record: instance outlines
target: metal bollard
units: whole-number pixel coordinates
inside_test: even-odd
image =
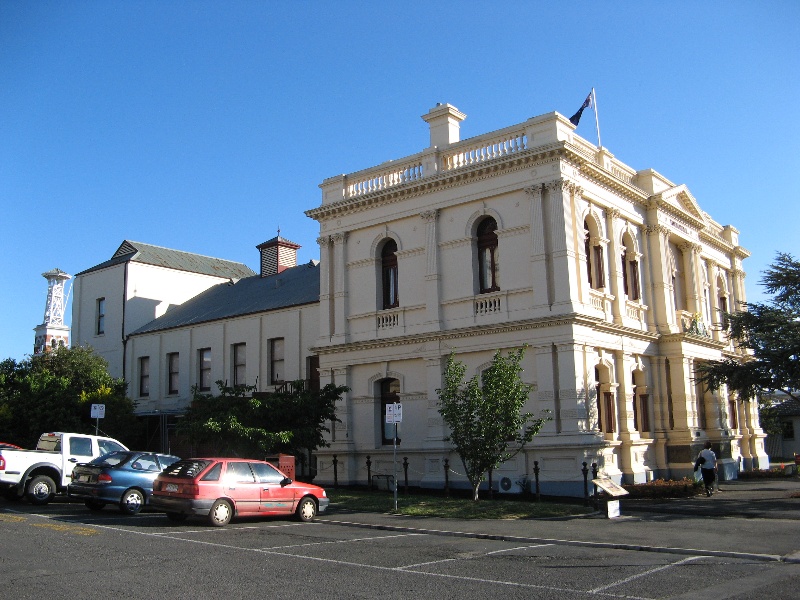
[[[598,488],[596,484],[594,486],[594,506],[595,510],[599,510],[599,501]],[[597,479],[598,473],[598,468],[597,463],[592,463],[592,479]]]
[[[366,459],[366,463],[368,475],[368,490],[372,490],[371,466],[371,459],[369,455],[367,455]]]
[[[444,458],[445,481],[445,496],[449,498],[449,462],[448,458]]]
[[[335,455],[334,453],[332,463],[333,461],[334,479],[334,489],[338,489],[338,459],[336,453]]]
[[[405,494],[406,495],[408,495],[408,467],[409,469],[408,461],[408,457],[404,457],[403,467],[404,471]]]
[[[588,474],[589,471],[587,462],[583,462],[582,465],[583,465],[581,470],[583,475],[584,493],[584,502],[585,506],[589,506],[589,497]]]
[[[537,502],[541,500],[539,476],[540,470],[538,461],[534,461],[534,467],[535,489],[535,494]]]

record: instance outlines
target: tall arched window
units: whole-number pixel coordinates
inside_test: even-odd
[[[490,217],[483,220],[479,225],[477,229],[477,247],[479,282],[480,293],[485,293],[499,290],[498,248],[497,225],[496,220]]]
[[[601,368],[597,367],[595,369],[596,393],[596,401],[598,417],[598,427],[601,432],[608,433],[615,433],[616,411],[615,395],[609,383],[609,374],[607,369],[603,368],[601,374]]]
[[[623,279],[623,291],[625,296],[630,300],[635,301],[641,298],[640,288],[639,271],[637,258],[631,238],[626,234],[623,238],[623,249],[621,257],[621,264]]]
[[[394,308],[399,306],[398,293],[398,267],[396,254],[397,250],[397,243],[390,238],[383,246],[381,253],[382,291],[382,309]]]
[[[397,443],[400,444],[399,432],[400,424],[390,424],[385,422],[386,408],[387,405],[399,402],[399,395],[400,387],[399,380],[395,379],[385,379],[380,382],[380,402],[381,412],[380,416],[382,435],[382,445],[393,445],[394,441],[396,426],[398,436]]]
[[[587,278],[591,288],[599,290],[605,288],[605,276],[603,246],[599,242],[593,245],[592,240],[597,238],[593,234],[588,220],[584,220],[584,246],[586,261]]]

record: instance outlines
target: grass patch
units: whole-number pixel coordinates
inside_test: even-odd
[[[523,499],[513,500],[503,497],[492,499],[482,499],[477,502],[461,497],[447,497],[415,493],[406,495],[401,492],[398,496],[398,510],[394,511],[394,497],[392,493],[384,491],[373,491],[341,489],[327,491],[331,501],[330,510],[334,512],[343,512],[347,511],[388,513],[420,517],[436,517],[460,519],[516,519],[564,517],[590,513],[592,509],[579,504],[556,503]]]

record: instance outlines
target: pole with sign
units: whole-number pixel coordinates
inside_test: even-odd
[[[398,423],[402,423],[402,404],[399,403],[386,404],[386,409],[385,422],[388,424],[394,424],[393,454],[394,470],[394,507],[396,513],[398,509],[397,474],[397,443]]]
[[[99,423],[99,419],[104,418],[105,416],[105,404],[91,404],[91,418],[96,419],[96,430],[95,435],[98,435]]]

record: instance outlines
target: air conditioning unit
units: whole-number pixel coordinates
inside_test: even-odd
[[[521,494],[523,491],[522,486],[517,482],[508,477],[502,477],[499,482],[498,489],[498,493],[509,494]]]

